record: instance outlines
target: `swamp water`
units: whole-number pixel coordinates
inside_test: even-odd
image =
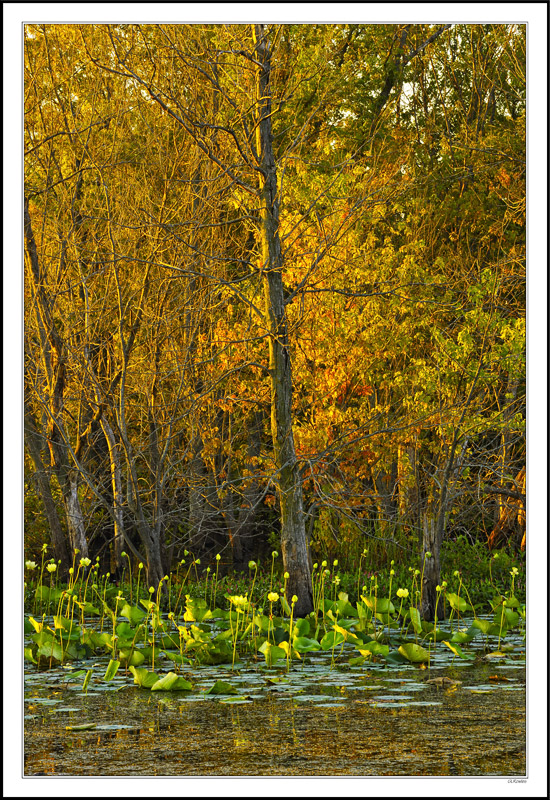
[[[118,776],[522,776],[526,773],[525,656],[523,639],[507,635],[507,652],[492,653],[477,643],[475,660],[460,660],[438,642],[429,670],[413,664],[396,666],[374,661],[355,668],[346,663],[347,644],[334,664],[331,653],[315,653],[285,668],[267,668],[264,662],[239,662],[232,671],[225,666],[184,668],[182,675],[194,685],[191,692],[153,692],[134,685],[132,676],[121,669],[111,681],[92,680],[86,693],[82,691],[82,677],[71,683],[70,672],[94,667],[96,676],[104,675],[108,659],[93,658],[42,672],[28,664],[25,675],[25,720],[24,775],[101,777]],[[205,693],[221,680],[232,685],[235,695]],[[172,662],[161,662],[154,667],[159,676],[175,668]],[[442,676],[458,681],[454,685],[442,686],[427,682]]]

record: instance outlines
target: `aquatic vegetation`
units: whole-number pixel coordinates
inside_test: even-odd
[[[268,590],[261,595],[267,610],[252,601],[258,582],[258,563],[250,561],[248,583],[238,584],[244,593],[223,595],[223,608],[214,605],[221,585],[217,569],[197,597],[187,579],[201,562],[192,556],[186,564],[183,558],[174,575],[165,575],[158,585],[139,590],[142,565],[138,565],[137,580],[118,587],[111,584],[108,575],[97,577],[97,565],[84,558],[74,562],[67,586],[36,584],[29,600],[30,613],[25,616],[25,659],[41,670],[53,670],[65,664],[87,662],[79,673],[84,691],[99,681],[106,683],[131,674],[137,687],[158,691],[192,691],[185,671],[215,667],[230,669],[233,675],[250,663],[258,669],[294,671],[295,662],[301,674],[310,663],[329,673],[344,669],[412,666],[417,669],[477,663],[478,658],[505,656],[507,635],[523,635],[525,624],[525,606],[515,596],[517,569],[511,569],[507,591],[494,595],[490,614],[481,614],[472,602],[461,572],[455,570],[453,592],[444,580],[437,588],[437,596],[443,600],[443,613],[429,623],[420,617],[422,571],[410,568],[410,588],[400,586],[396,579],[393,560],[383,594],[379,590],[379,574],[370,574],[370,587],[365,586],[355,602],[340,588],[335,558],[332,575],[325,561],[314,565],[314,611],[305,618],[296,618],[294,612],[298,597],[286,598],[286,574],[277,582],[274,567],[277,552],[272,551]],[[102,679],[90,667],[89,660],[107,660]],[[56,573],[55,565],[44,563],[42,572]],[[36,562],[25,565],[29,575],[38,570]],[[95,606],[87,599],[91,588]],[[445,607],[451,612],[445,621]],[[185,565],[186,575],[178,574]]]

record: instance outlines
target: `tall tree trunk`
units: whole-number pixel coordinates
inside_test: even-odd
[[[50,480],[43,463],[41,451],[42,440],[31,412],[25,406],[25,442],[35,468],[35,474],[51,536],[51,541],[56,561],[60,562],[60,574],[66,577],[71,564],[66,539],[51,490]]]
[[[114,536],[111,558],[111,572],[113,573],[121,567],[124,538],[123,509],[123,498],[120,463],[116,447],[116,442],[113,430],[110,425],[104,417],[101,418],[101,424],[108,446],[113,498]]]
[[[271,116],[270,82],[271,76],[270,50],[262,25],[253,25],[253,34],[258,64],[256,75],[256,99],[258,115],[256,137],[260,170],[261,218],[260,233],[264,290],[266,326],[269,333],[269,370],[271,378],[271,428],[275,462],[277,469],[277,483],[281,514],[281,546],[285,571],[289,573],[287,587],[288,597],[297,596],[295,610],[296,616],[304,616],[313,610],[311,574],[309,564],[304,516],[301,478],[295,451],[292,427],[292,375],[287,330],[282,274],[283,260],[279,232],[279,202],[277,186],[277,171],[274,155]]]
[[[421,614],[424,619],[429,621],[434,620],[437,606],[437,614],[439,619],[442,615],[442,598],[437,604],[437,592],[436,588],[440,581],[440,552],[444,531],[444,517],[439,514],[435,515],[428,511],[423,516],[423,580],[421,602]],[[427,552],[431,554],[431,558],[424,558]]]
[[[88,557],[88,547],[84,517],[78,495],[78,475],[75,469],[71,469],[62,488],[70,540],[73,551],[78,550],[81,558]]]

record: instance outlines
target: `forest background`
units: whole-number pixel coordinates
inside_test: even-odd
[[[311,553],[357,560],[367,545],[433,554],[426,564],[425,616],[432,615],[443,539],[461,535],[525,547],[525,25],[280,25],[276,26],[96,25],[25,26],[25,344],[26,544],[29,551],[49,537],[61,574],[68,572],[73,551],[107,560],[112,574],[120,573],[125,548],[146,565],[148,583],[155,586],[187,549],[208,563],[218,552],[237,571],[280,542],[291,594],[298,593],[300,614],[311,607]]]
[[[528,450],[528,527],[533,521],[536,529],[536,557],[528,550],[530,596],[538,607],[537,622],[545,628],[546,588],[546,505],[547,481],[546,458],[547,403],[546,399],[547,281],[546,235],[547,227],[546,179],[547,171],[546,75],[547,71],[546,10],[542,4],[525,3],[491,7],[490,15],[481,3],[465,12],[462,4],[445,4],[441,21],[455,21],[468,14],[468,20],[484,21],[487,17],[503,23],[512,18],[528,20],[529,98],[528,114],[529,220],[528,239],[531,258],[536,254],[536,270],[531,260],[528,285],[529,372],[528,395],[530,446]],[[17,596],[23,573],[13,569],[13,564],[23,561],[23,493],[22,346],[22,280],[20,268],[4,271],[4,495],[19,500],[4,504],[4,598]],[[5,189],[4,222],[6,230],[20,230],[21,237],[4,237],[4,263],[21,264],[23,190],[22,183],[22,81],[4,80],[4,90],[5,126]],[[22,17],[66,19],[66,11],[55,4],[42,5],[5,3],[3,7],[5,76],[7,64],[19,64],[22,73]],[[529,647],[531,655],[529,674],[535,678],[544,662],[543,638],[531,637]],[[537,734],[530,739],[531,755],[539,746],[541,758],[533,758],[530,785],[532,790],[536,764],[545,764],[545,739]],[[79,4],[71,6],[71,19],[93,20],[93,4]],[[156,4],[154,15],[172,17],[172,5]],[[369,9],[370,21],[388,16],[386,9],[374,7]],[[18,736],[8,740],[16,747],[8,764],[17,764]],[[417,4],[410,4],[408,15],[412,18],[422,14]],[[112,3],[109,8],[114,22],[122,8]],[[13,726],[17,727],[18,711],[15,705],[11,717]],[[130,7],[124,5],[124,17],[130,17]],[[13,773],[7,777],[11,784],[18,782]],[[514,786],[510,788],[516,796],[522,786]],[[63,795],[64,788],[58,780],[57,789]],[[142,17],[141,6],[137,12],[132,6],[132,12]],[[231,14],[235,16],[240,7],[234,6]],[[530,716],[530,727],[535,723],[535,716]],[[19,110],[18,118],[13,116],[14,108]],[[324,8],[323,17],[330,21],[328,14]],[[9,606],[5,601],[5,615]]]

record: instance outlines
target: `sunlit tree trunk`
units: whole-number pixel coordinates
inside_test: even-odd
[[[298,596],[295,613],[301,616],[313,611],[311,574],[309,565],[303,505],[302,486],[292,430],[292,371],[289,348],[282,275],[283,260],[279,235],[279,202],[271,120],[270,81],[271,73],[270,50],[261,25],[254,25],[253,32],[257,59],[260,64],[257,69],[257,148],[260,161],[261,219],[260,235],[266,326],[269,333],[269,368],[271,380],[271,426],[281,517],[281,546],[285,571],[289,573],[287,588],[289,597]]]
[[[71,564],[65,536],[51,490],[50,480],[48,476],[42,460],[42,438],[39,433],[33,417],[25,405],[25,443],[34,465],[36,478],[45,513],[49,526],[54,554],[56,561],[61,562],[59,569],[61,575],[66,577]]]

